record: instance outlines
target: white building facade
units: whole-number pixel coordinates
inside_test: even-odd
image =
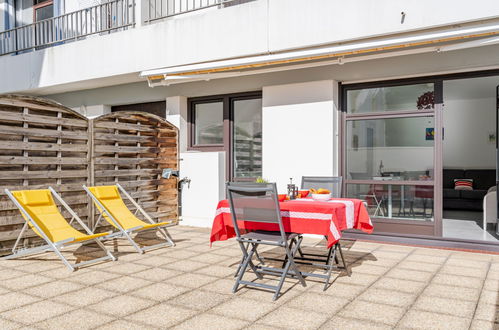
[[[180,128],[181,176],[192,179],[182,196],[184,224],[210,227],[218,200],[224,199],[225,181],[252,180],[259,176],[276,183],[283,194],[291,178],[299,184],[302,176],[343,176],[343,196],[364,199],[369,206],[378,237],[408,242],[417,239],[457,246],[471,242],[482,248],[498,248],[496,198],[491,212],[485,201],[496,185],[497,87],[499,83],[499,2],[494,0],[460,1],[443,0],[439,1],[233,0],[117,0],[108,2],[65,0],[34,1],[0,0],[0,93],[18,93],[48,97],[89,116],[131,108],[158,113]],[[456,193],[453,184],[458,179],[474,180],[474,192],[468,194]]]

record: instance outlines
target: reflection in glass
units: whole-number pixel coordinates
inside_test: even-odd
[[[377,119],[369,120],[355,120],[347,121],[346,162],[347,178],[354,180],[397,180],[424,181],[431,180],[433,176],[434,139],[433,141],[434,120],[432,117],[414,117],[410,118]]]
[[[235,100],[233,104],[233,157],[234,176],[239,178],[246,177],[258,177],[262,175],[262,99],[248,99],[246,100]]]
[[[194,110],[195,142],[196,145],[212,145],[216,144],[220,145],[223,144],[223,102],[219,101],[220,102],[204,103],[195,104]]]
[[[376,218],[391,218],[416,220],[433,221],[433,201],[434,191],[433,186],[421,185],[412,186],[404,185],[374,184],[347,184],[347,197],[356,198],[364,200],[367,206],[370,216]]]
[[[434,93],[434,83],[426,83],[424,84],[409,85],[401,86],[383,87],[355,90],[349,90],[347,93],[347,113],[351,114],[360,113],[413,110],[426,110],[433,109],[434,104],[432,101]]]

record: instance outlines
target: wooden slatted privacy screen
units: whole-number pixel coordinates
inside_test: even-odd
[[[23,218],[4,192],[5,187],[13,190],[30,189],[44,189],[51,185],[79,216],[91,226],[95,220],[94,209],[82,188],[82,184],[97,185],[120,183],[156,220],[178,219],[177,178],[161,179],[162,168],[178,169],[178,133],[177,128],[160,117],[150,114],[138,112],[118,112],[106,115],[90,120],[74,111],[59,104],[45,99],[15,95],[0,96],[0,254],[8,253],[24,224]],[[38,241],[34,232],[28,231],[24,241],[26,245],[31,245]]]

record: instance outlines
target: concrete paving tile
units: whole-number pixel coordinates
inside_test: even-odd
[[[490,304],[499,305],[499,291],[483,290],[480,295],[479,303],[480,302],[481,303]]]
[[[24,275],[27,275],[27,273],[19,270],[6,268],[8,269],[4,269],[0,270],[0,281],[6,280],[8,279],[20,277]]]
[[[15,322],[3,319],[0,318],[0,329],[6,330],[17,329],[21,329],[23,325],[20,323]]]
[[[291,307],[293,308],[307,310],[320,313],[328,316],[332,316],[340,310],[351,301],[349,299],[333,296],[310,292],[305,291],[305,292],[290,300],[286,305],[286,307]]]
[[[150,300],[124,295],[120,296],[116,296],[87,307],[88,309],[115,317],[123,317],[131,314],[138,311],[146,308],[154,304],[155,302]]]
[[[441,268],[440,273],[444,274],[473,277],[484,278],[487,274],[487,268],[478,268],[458,266],[444,265],[445,266]]]
[[[182,274],[182,272],[169,269],[159,268],[152,268],[136,273],[130,275],[130,276],[151,281],[158,282],[166,281],[169,279]]]
[[[366,286],[370,285],[377,280],[380,278],[376,275],[362,274],[363,273],[352,272],[351,276],[341,276],[334,282],[337,283],[341,283],[353,285],[359,285]]]
[[[34,297],[30,295],[25,294],[21,292],[12,292],[10,293],[4,294],[0,296],[0,311],[4,311],[8,310],[22,306],[40,301],[40,298]]]
[[[209,264],[188,260],[182,260],[164,265],[164,268],[171,269],[179,271],[188,272],[190,272],[209,266]]]
[[[455,286],[443,285],[432,283],[426,287],[422,294],[426,296],[446,298],[450,299],[459,300],[463,300],[475,302],[477,301],[480,295],[480,289],[460,287],[456,288]]]
[[[479,303],[477,306],[475,313],[474,318],[481,320],[494,322],[499,323],[499,315],[498,313],[499,309],[498,305],[494,304]]]
[[[324,330],[328,329],[335,330],[360,330],[358,329],[367,330],[389,330],[394,328],[389,325],[376,323],[369,321],[347,318],[336,316],[330,320],[323,325],[320,329]]]
[[[225,317],[221,317],[216,315],[210,314],[202,314],[187,320],[172,329],[178,330],[183,329],[203,329],[224,330],[241,329],[245,327],[250,324],[249,322],[237,319]]]
[[[78,307],[83,307],[101,302],[107,299],[117,295],[117,293],[102,289],[94,287],[87,287],[75,292],[71,292],[58,296],[52,298],[52,300],[58,302],[71,305]]]
[[[63,272],[66,271],[67,274],[69,271],[59,259],[56,260],[52,261],[53,260],[37,260],[34,262],[21,265],[15,268],[17,270],[22,271],[28,273],[38,273],[42,271],[50,270],[54,269],[58,269]]]
[[[348,299],[348,300],[352,300],[356,297],[363,291],[366,289],[364,286],[341,283],[334,282],[326,291],[322,291],[323,287],[324,286],[320,285],[313,287],[311,291],[315,292],[317,289],[319,293],[327,294],[325,295],[331,295]]]
[[[187,273],[187,274],[179,276],[174,277],[169,280],[168,281],[169,284],[176,284],[192,288],[197,288],[208,283],[218,280],[219,279],[215,277],[198,274],[193,274]]]
[[[379,247],[377,251],[393,251],[399,253],[405,253],[407,254],[417,249],[416,247],[411,246],[407,246],[395,244],[381,244],[383,245],[379,245]]]
[[[488,262],[492,260],[493,256],[492,254],[481,253],[473,252],[467,252],[457,251],[452,254],[452,258],[461,259],[467,259],[471,261],[475,261],[479,260]]]
[[[482,279],[474,277],[460,276],[444,274],[436,274],[431,283],[460,287],[477,288],[481,288],[483,283]]]
[[[194,261],[207,263],[211,264],[215,264],[226,260],[229,259],[233,260],[233,258],[232,257],[220,255],[209,252],[209,253],[200,254],[194,257],[190,258],[190,260]]]
[[[349,318],[358,319],[391,325],[395,325],[401,318],[405,312],[404,308],[397,307],[376,303],[358,300],[354,300],[341,311],[337,315],[341,317],[345,317]]]
[[[203,274],[216,277],[222,278],[229,277],[233,277],[234,273],[235,273],[233,269],[229,267],[225,266],[213,265],[208,265],[195,271],[195,273]]]
[[[388,259],[401,260],[408,257],[406,253],[399,253],[391,251],[383,251],[375,250],[377,251],[373,251],[372,254],[377,259]]]
[[[445,265],[461,267],[470,268],[488,269],[490,264],[490,262],[486,260],[482,260],[479,258],[480,254],[473,253],[469,255],[473,258],[467,259],[469,258],[462,258],[455,254],[450,257],[445,264]]]
[[[465,318],[442,314],[427,312],[416,310],[410,310],[403,318],[400,322],[399,325],[400,328],[411,329],[447,329],[458,330],[462,329],[464,330],[468,328],[472,320]]]
[[[84,287],[79,284],[72,282],[60,280],[39,285],[39,286],[32,287],[24,290],[24,292],[33,295],[38,296],[42,298],[48,298],[61,295],[65,293],[77,290],[79,290]]]
[[[188,251],[184,249],[172,249],[167,255],[169,258],[173,258],[183,260],[185,260],[195,256],[199,255],[198,253],[190,251]]]
[[[233,297],[229,296],[212,292],[205,291],[199,290],[194,290],[176,297],[173,301],[175,305],[178,305],[182,307],[204,311],[212,308]]]
[[[70,327],[70,328],[85,329],[94,329],[99,326],[114,320],[114,318],[98,313],[93,312],[84,310],[75,310],[70,312],[44,321],[40,323],[34,324],[38,327],[44,329],[62,329]]]
[[[499,280],[491,279],[487,279],[489,278],[485,279],[483,287],[484,290],[499,291]]]
[[[437,264],[427,263],[412,261],[406,261],[406,260],[399,263],[395,268],[414,270],[418,271],[435,272],[441,268],[441,264]]]
[[[406,258],[406,261],[420,262],[422,263],[443,264],[447,259],[447,257],[443,256],[432,255],[428,255],[412,254]]]
[[[153,282],[143,279],[136,278],[127,276],[122,276],[122,277],[101,283],[97,284],[96,287],[97,287],[114,292],[118,292],[123,293],[142,287],[152,284]]]
[[[0,316],[9,320],[27,324],[36,323],[47,319],[56,317],[58,315],[68,312],[74,308],[68,305],[58,303],[46,300],[44,301],[40,301],[33,304],[28,305],[16,308],[6,312],[3,312]]]
[[[398,291],[386,290],[373,288],[369,288],[356,299],[370,302],[384,304],[399,307],[408,307],[416,300],[417,296],[414,294],[406,293]]]
[[[471,319],[475,310],[476,304],[477,303],[468,301],[436,297],[421,295],[416,301],[412,308],[415,309],[422,310],[435,313],[453,315],[459,317],[469,318]]]
[[[231,248],[219,249],[213,252],[215,254],[224,256],[228,256],[233,257],[240,258],[242,257],[242,253],[239,247],[235,248]],[[260,252],[260,249],[259,250]]]
[[[385,277],[387,278],[382,278],[377,281],[373,286],[375,288],[398,291],[408,293],[417,294],[421,292],[426,285],[426,283],[422,282],[405,280],[399,279],[389,278]]]
[[[157,267],[170,263],[178,261],[179,260],[171,257],[170,257],[154,255],[149,255],[151,256],[144,256],[140,259],[133,261],[136,265],[137,264],[153,267]]]
[[[366,274],[379,276],[385,273],[390,269],[389,267],[385,267],[369,264],[362,263],[362,261],[360,261],[360,262],[352,264],[349,265],[350,268],[352,272],[356,272]]]
[[[451,255],[453,252],[454,251],[444,249],[432,248],[418,248],[414,250],[412,254],[417,255],[430,255],[447,257]]]
[[[97,328],[97,329],[102,330],[127,330],[148,329],[156,329],[158,328],[150,326],[148,327],[142,324],[139,324],[123,320],[117,320],[112,322],[111,322]]]
[[[150,268],[149,266],[141,265],[129,262],[125,263],[119,263],[119,264],[115,262],[113,267],[109,267],[106,271],[108,272],[115,273],[123,275],[127,275],[136,273]]]
[[[177,285],[173,285],[165,283],[157,283],[150,285],[128,293],[131,295],[146,299],[151,299],[157,301],[165,301],[171,299],[171,298],[182,294],[192,289],[188,288]]]
[[[46,283],[52,281],[52,279],[42,276],[31,274],[29,274],[1,281],[2,286],[10,290],[21,290],[30,287]]]
[[[487,275],[487,279],[499,280],[499,270],[494,269],[490,269]]]
[[[68,277],[67,280],[86,285],[92,285],[97,283],[101,283],[109,281],[114,280],[120,277],[120,275],[98,270],[93,270],[88,272],[82,273],[76,272],[74,276]]]
[[[174,306],[169,303],[162,303],[128,316],[124,318],[128,321],[138,322],[159,328],[165,328],[173,326],[181,322],[198,314],[198,312],[190,309]]]
[[[325,322],[327,320],[327,316],[320,313],[291,308],[284,306],[282,306],[277,309],[271,312],[258,321],[269,326],[274,326],[281,327],[289,329],[315,329]]]
[[[471,322],[470,330],[495,330],[499,329],[499,325],[496,323],[489,321],[487,321],[475,319]]]
[[[414,281],[427,282],[434,276],[434,273],[430,272],[421,271],[413,270],[409,270],[397,268],[391,270],[387,273],[384,275],[387,277]]]
[[[219,315],[223,315],[227,317],[233,317],[249,321],[254,321],[260,318],[271,311],[277,308],[278,306],[269,301],[270,302],[257,301],[249,299],[245,299],[240,297],[234,297],[234,298],[217,306],[210,311],[210,313],[214,313]]]
[[[205,291],[215,292],[217,293],[224,294],[228,294],[232,295],[232,289],[235,283],[235,279],[231,278],[226,278],[228,279],[221,279],[217,280],[214,282],[209,283],[199,288]]]

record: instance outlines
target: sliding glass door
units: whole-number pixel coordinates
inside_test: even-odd
[[[377,231],[433,235],[438,234],[435,224],[436,217],[435,198],[440,198],[435,186],[436,178],[436,167],[440,166],[437,151],[441,144],[437,142],[440,134],[438,110],[442,107],[434,100],[439,99],[441,92],[436,81],[411,84],[345,85],[343,92],[343,140],[343,174],[345,184],[344,191],[347,196],[365,200],[372,218],[377,224]]]

